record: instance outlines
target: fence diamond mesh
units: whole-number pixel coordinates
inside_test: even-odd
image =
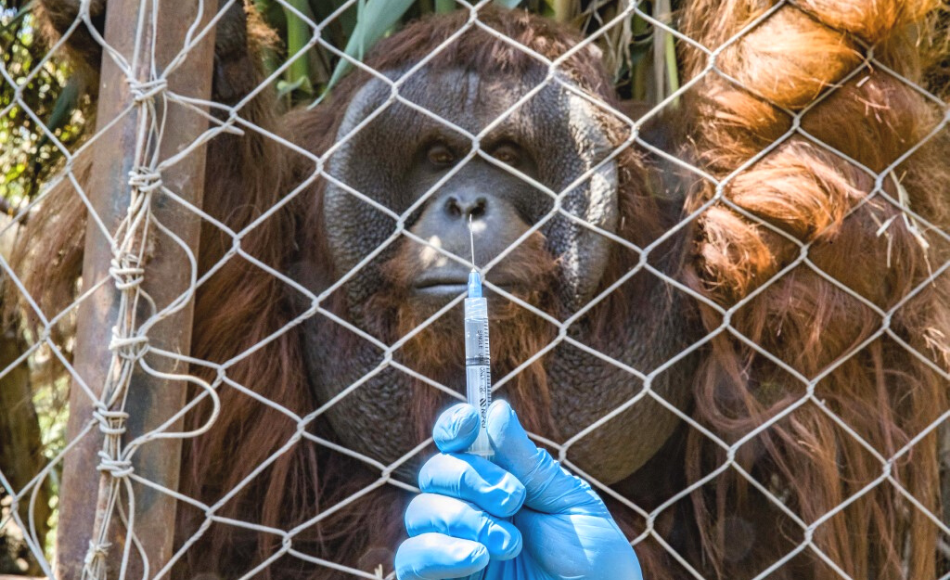
[[[950,578],[946,475],[950,310],[947,305],[950,191],[947,6],[935,1],[733,0],[533,2],[209,1],[0,2],[4,47],[1,141],[10,146],[7,176],[46,180],[34,193],[7,184],[9,246],[1,255],[7,328],[0,344],[0,572],[64,578],[396,578],[392,563],[419,468],[435,451],[430,429],[439,412],[465,397],[461,307],[465,290],[447,273],[479,269],[491,294],[494,396],[510,400],[535,441],[603,497],[651,578]],[[428,230],[435,208],[451,208],[466,186],[478,191],[470,255],[468,229]],[[66,129],[36,91],[75,91],[81,78],[86,96]],[[44,49],[13,50],[41,32],[49,40]],[[30,163],[55,167],[50,173],[24,173]],[[18,158],[11,135],[27,139]],[[496,6],[522,4],[533,16]],[[277,33],[264,21],[280,15]]]

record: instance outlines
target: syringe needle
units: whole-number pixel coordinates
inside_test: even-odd
[[[474,241],[474,237],[472,225],[473,218],[471,213],[469,215],[468,227],[470,235],[470,244],[473,270],[476,268],[475,264]]]

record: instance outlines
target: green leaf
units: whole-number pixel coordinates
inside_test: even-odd
[[[348,56],[360,61],[372,48],[400,19],[413,4],[415,0],[367,0],[359,2],[356,25],[344,51]],[[349,71],[352,65],[347,59],[341,59],[337,65],[326,88],[324,95]]]
[[[67,83],[62,89],[54,104],[52,112],[46,122],[46,126],[50,132],[54,132],[59,129],[65,126],[79,105],[81,82],[76,74],[69,78]],[[45,140],[46,135],[42,136]]]
[[[284,81],[282,80],[277,82],[278,98],[283,98],[299,88],[307,82],[307,77],[299,77],[296,81],[292,82]]]
[[[494,3],[505,7],[511,9],[517,7],[521,2],[521,0],[494,0]]]

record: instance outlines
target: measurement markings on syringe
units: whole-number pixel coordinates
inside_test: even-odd
[[[466,375],[466,397],[469,404],[476,408],[480,421],[479,432],[474,443],[470,447],[468,452],[488,458],[492,457],[493,451],[487,432],[487,421],[488,409],[491,402],[491,382],[488,305],[483,293],[481,277],[474,267],[468,275],[467,288],[467,295],[464,302],[465,355]],[[474,235],[470,229],[472,245],[472,261],[474,266]]]

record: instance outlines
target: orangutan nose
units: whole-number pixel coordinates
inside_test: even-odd
[[[468,222],[470,218],[474,221],[482,218],[488,212],[488,201],[486,197],[482,195],[449,195],[444,204],[444,209],[447,215],[453,220],[462,219]]]

